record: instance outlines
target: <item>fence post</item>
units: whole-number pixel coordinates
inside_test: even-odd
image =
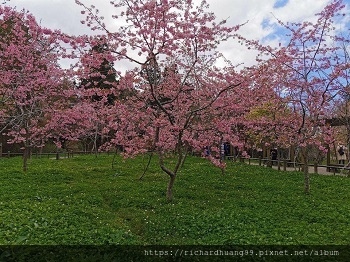
[[[260,155],[259,157],[259,165],[260,167],[262,163],[262,159]]]
[[[314,173],[317,174],[318,174],[318,165],[316,161],[314,164]]]
[[[281,169],[281,163],[279,158],[277,161],[278,169],[279,172]]]
[[[9,159],[10,157],[10,153],[11,155],[10,151],[8,151],[7,156]]]
[[[286,171],[287,171],[287,161],[288,160],[284,159],[283,164],[283,170]]]

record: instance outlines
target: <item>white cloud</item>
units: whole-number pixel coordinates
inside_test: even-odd
[[[277,19],[283,22],[288,22],[315,21],[315,14],[320,12],[332,0],[289,0],[281,7],[274,7],[277,0],[221,0],[220,5],[218,0],[208,0],[212,9],[219,19],[224,19],[229,17],[229,23],[233,25],[238,24],[249,22],[241,28],[239,33],[248,39],[261,40],[265,45],[277,46],[282,42],[285,36],[281,32]],[[234,63],[244,63],[248,65],[254,64],[256,53],[234,42],[228,42],[221,45],[223,51],[226,57]]]
[[[275,9],[274,13],[280,20],[284,21],[295,22],[299,22],[305,20],[314,20],[315,16],[314,15],[322,10],[327,4],[331,2],[330,0],[290,0],[284,7]]]
[[[29,10],[36,18],[39,23],[44,26],[54,29],[60,29],[65,32],[68,32],[74,34],[78,34],[83,31],[87,32],[86,27],[80,24],[80,19],[78,10],[74,1],[60,0],[49,0],[51,1],[43,0],[10,0],[9,5],[14,6],[19,10],[23,9]]]
[[[278,45],[283,37],[278,32],[276,22],[276,18],[286,22],[298,22],[298,21],[314,19],[314,14],[319,12],[332,0],[289,0],[284,6],[277,8],[273,8],[278,0],[206,0],[210,5],[210,9],[214,12],[219,20],[228,19],[228,23],[231,25],[241,24],[248,21],[239,31],[242,35],[250,39],[263,40],[265,44]],[[75,0],[10,0],[9,4],[15,6],[19,9],[26,8],[35,15],[37,19],[43,25],[51,28],[60,29],[65,32],[77,35],[89,33],[89,29],[79,22],[83,17],[80,13],[81,7],[75,4]],[[233,64],[243,63],[250,64],[254,63],[255,55],[252,51],[247,52],[246,48],[232,41],[227,41],[221,45],[222,51],[227,58],[232,60]],[[110,18],[114,10],[109,1],[93,0],[81,0],[88,5],[94,4],[101,10],[101,14],[106,18],[106,22],[110,24],[116,23]],[[200,0],[194,0],[199,3]]]

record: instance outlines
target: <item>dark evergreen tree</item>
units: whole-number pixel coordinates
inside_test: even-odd
[[[103,43],[95,46],[92,48],[91,53],[92,57],[96,57],[97,59],[101,59],[101,62],[98,68],[93,66],[89,68],[90,71],[89,78],[83,79],[81,81],[81,87],[88,89],[90,88],[109,89],[111,90],[113,86],[118,85],[117,74],[113,62],[107,60],[103,55],[108,52],[108,48],[107,44]],[[115,94],[111,91],[107,96],[107,105],[113,105],[116,98]],[[97,93],[91,97],[92,101],[100,101],[104,98]]]

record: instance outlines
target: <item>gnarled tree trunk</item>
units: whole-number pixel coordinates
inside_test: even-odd
[[[167,201],[171,202],[173,199],[173,188],[175,181],[176,175],[169,175],[170,178],[168,184],[167,188],[166,197]]]

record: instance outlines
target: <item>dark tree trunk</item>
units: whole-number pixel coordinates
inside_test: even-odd
[[[169,180],[166,193],[166,198],[170,203],[173,199],[173,188],[175,181],[176,177],[176,173],[172,171],[166,167],[165,166],[163,161],[163,157],[161,155],[160,157],[161,161],[160,162],[161,169],[168,175],[169,175]]]
[[[177,155],[177,160],[174,168],[172,169],[166,167],[164,159],[164,153],[161,148],[158,148],[159,162],[161,168],[168,176],[169,174],[169,182],[167,188],[166,195],[166,199],[169,201],[173,201],[173,188],[177,174],[179,170],[183,165],[186,157],[187,155],[187,148],[185,145],[185,151],[181,140],[182,138],[182,133],[181,131],[178,138],[178,142],[176,147]],[[159,128],[157,128],[156,133],[155,142],[159,141]]]
[[[25,145],[23,156],[23,171],[26,172],[27,172],[28,168],[28,160],[30,157],[30,147],[26,146]]]
[[[268,150],[267,153],[267,162],[266,166],[270,168],[272,168],[273,165],[271,153],[271,148],[269,147],[266,149]]]
[[[163,171],[168,175],[169,175],[169,180],[166,193],[166,198],[169,202],[173,201],[173,188],[177,174],[177,173],[179,169],[183,163],[184,159],[184,155],[179,155],[177,161],[175,168],[172,170],[166,167],[164,161],[164,157],[162,152],[159,152],[159,156],[160,166]]]
[[[305,168],[307,169],[304,169],[304,190],[305,194],[310,194],[310,176],[308,171],[307,170],[309,169]]]
[[[309,188],[311,187],[310,182],[310,175],[308,169],[308,152],[307,148],[303,148],[302,151],[303,163],[304,181],[304,190],[305,194],[310,194],[311,189]]]
[[[148,162],[147,164],[144,168],[144,169],[143,173],[139,179],[140,180],[142,180],[146,173],[150,165],[153,155],[153,151],[152,151],[149,156]]]
[[[167,188],[166,197],[167,201],[171,202],[173,199],[173,188],[175,181],[176,176],[174,175],[170,175],[169,183],[168,184]]]

